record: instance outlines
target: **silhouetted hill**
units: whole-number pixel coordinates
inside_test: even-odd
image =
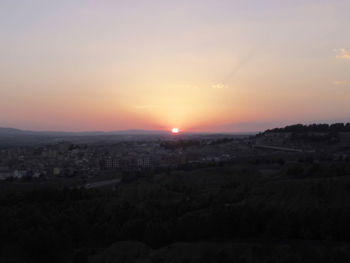
[[[350,123],[335,123],[333,124],[312,124],[308,125],[298,124],[291,125],[281,128],[276,128],[267,130],[264,132],[350,132]]]
[[[289,165],[283,165],[273,176],[261,174],[259,164],[207,168],[191,171],[178,171],[163,173],[122,184],[113,191],[104,190],[66,189],[59,190],[45,189],[14,194],[0,195],[0,242],[3,254],[0,253],[0,262],[146,262],[252,262],[349,262],[341,259],[349,258],[350,227],[348,223],[350,219],[350,165],[349,160],[318,167],[321,164],[300,165],[308,171],[306,175],[288,173]],[[338,174],[340,167],[342,172]]]

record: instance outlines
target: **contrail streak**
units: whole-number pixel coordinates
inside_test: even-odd
[[[252,48],[250,52],[242,59],[240,60],[232,72],[227,76],[223,82],[225,84],[232,80],[241,69],[250,61],[253,56],[255,52],[255,48]]]

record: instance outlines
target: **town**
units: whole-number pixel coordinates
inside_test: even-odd
[[[250,145],[250,140],[248,136],[230,136],[222,138],[215,136],[208,136],[190,139],[170,138],[172,140],[140,141],[122,141],[118,143],[108,144],[75,144],[68,141],[64,141],[48,145],[13,147],[8,147],[0,149],[0,180],[48,180],[55,177],[68,178],[76,177],[89,178],[102,178],[106,175],[115,172],[123,173],[128,172],[147,172],[162,169],[178,168],[184,166],[192,166],[203,164],[226,162],[233,160],[240,154],[249,154],[252,149]]]
[[[162,137],[151,137],[146,140],[134,140],[130,137],[111,142],[99,143],[76,143],[65,140],[50,144],[26,146],[3,146],[0,150],[0,181],[14,182],[61,181],[66,186],[82,186],[101,181],[111,182],[115,179],[121,179],[116,182],[132,180],[138,177],[176,169],[192,169],[220,165],[227,165],[265,158],[264,165],[261,171],[281,169],[272,163],[293,164],[301,159],[310,158],[315,162],[322,162],[342,160],[348,159],[350,146],[350,134],[348,126],[336,124],[324,127],[319,126],[307,128],[303,126],[298,131],[298,125],[286,127],[285,130],[270,130],[254,135],[214,134],[183,136],[177,135]],[[96,184],[104,186],[109,184]]]

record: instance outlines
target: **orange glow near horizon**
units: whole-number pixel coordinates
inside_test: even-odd
[[[19,7],[16,1],[4,0],[0,2],[0,11],[3,21],[0,32],[2,39],[0,53],[0,127],[10,127],[28,130],[80,131],[155,130],[174,134],[173,127],[179,127],[179,134],[186,132],[228,132],[261,131],[294,123],[349,122],[350,78],[350,35],[343,32],[350,24],[348,13],[350,1],[320,1],[310,0],[279,4],[274,1],[207,1],[203,4],[193,0],[186,1],[186,5],[177,1],[80,1],[49,1],[44,5],[29,3]],[[13,27],[15,18],[22,18]],[[325,35],[328,39],[321,45]],[[269,12],[261,12],[262,7]],[[297,31],[298,37],[293,37]]]

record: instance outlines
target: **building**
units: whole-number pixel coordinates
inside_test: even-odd
[[[11,174],[8,167],[0,167],[0,180],[5,180],[11,176]]]
[[[137,164],[138,168],[150,168],[152,165],[151,159],[148,157],[144,157],[142,158],[138,158],[137,160]]]
[[[120,168],[120,163],[119,159],[113,158],[108,158],[103,161],[103,167],[106,169],[115,169]]]

